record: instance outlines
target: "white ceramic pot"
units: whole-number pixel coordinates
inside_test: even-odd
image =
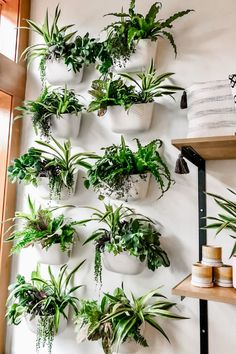
[[[72,197],[75,193],[78,176],[78,172],[74,174],[74,185],[72,189],[73,190],[67,190],[69,189],[65,186],[63,186],[61,192],[60,196],[54,195],[50,195],[49,186],[49,182],[48,177],[39,177],[38,180],[38,186],[36,187],[39,193],[39,196],[44,199],[61,200],[67,200]]]
[[[135,175],[131,175],[129,176],[129,180],[126,182],[129,189],[125,195],[124,196],[120,196],[119,192],[114,192],[110,195],[109,196],[110,198],[115,199],[127,201],[131,201],[143,199],[147,196],[150,178],[151,174],[147,173],[148,174],[142,175],[143,176],[137,174]]]
[[[152,103],[134,104],[127,112],[122,106],[112,106],[108,107],[108,110],[107,114],[109,118],[111,123],[111,127],[112,131],[116,133],[129,134],[137,133],[146,131],[150,129],[153,114],[154,102],[150,102]]]
[[[47,60],[46,63],[46,78],[49,84],[57,86],[64,86],[65,84],[74,85],[79,84],[82,80],[84,67],[82,67],[80,71],[76,73],[74,72],[72,68],[68,67],[64,62],[63,60]]]
[[[59,138],[63,138],[68,139],[73,138],[77,138],[79,134],[81,122],[81,118],[82,114],[80,111],[76,116],[76,114],[72,114],[66,113],[68,114],[62,114],[62,116],[58,117],[56,115],[52,115],[51,119],[51,123],[52,135]]]
[[[38,321],[40,316],[38,316],[38,315],[32,318],[31,317],[30,315],[29,315],[25,317],[26,322],[28,327],[30,331],[36,334],[37,333],[37,329]],[[66,328],[68,323],[68,320],[63,316],[65,315],[61,314],[59,326],[58,331],[56,335],[58,335],[62,333]]]
[[[115,65],[114,70],[117,72],[138,72],[146,70],[150,65],[152,58],[155,62],[156,51],[157,47],[157,42],[152,41],[149,39],[141,39],[138,43],[136,47],[136,52],[131,55],[130,60],[123,64],[125,65],[121,67],[119,65]]]
[[[127,252],[123,252],[117,255],[108,252],[104,252],[103,255],[103,263],[106,269],[112,272],[124,274],[135,275],[139,274],[144,270],[146,266],[146,262],[140,262],[140,260],[134,256],[130,256]]]
[[[62,252],[60,246],[60,244],[54,244],[47,249],[43,248],[42,248],[40,244],[35,244],[34,247],[37,262],[40,263],[52,265],[61,265],[66,264],[69,260],[69,252]]]

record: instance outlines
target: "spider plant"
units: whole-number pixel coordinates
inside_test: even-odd
[[[29,19],[26,21],[30,27],[21,27],[24,29],[30,30],[38,34],[43,39],[43,43],[32,45],[25,49],[21,56],[25,57],[28,60],[29,64],[36,58],[41,58],[40,65],[41,76],[43,81],[45,80],[45,64],[47,59],[52,60],[63,60],[69,70],[76,72],[80,71],[84,64],[87,65],[95,62],[100,49],[100,48],[95,39],[89,37],[89,32],[83,37],[77,35],[77,31],[71,31],[73,24],[60,27],[58,23],[61,13],[58,4],[54,13],[53,20],[51,24],[49,22],[48,9],[46,12],[44,23],[40,25]]]
[[[96,221],[104,226],[95,230],[85,243],[94,241],[95,245],[95,280],[101,282],[102,265],[101,260],[101,254],[104,252],[108,252],[117,255],[123,252],[128,252],[129,255],[138,258],[140,262],[147,261],[147,266],[150,270],[154,271],[161,266],[168,267],[170,264],[167,254],[161,247],[160,242],[160,238],[161,234],[154,227],[154,221],[147,217],[137,213],[131,208],[121,205],[118,207],[113,206],[110,204],[104,204],[104,212],[96,208],[91,208],[94,212],[90,220]]]
[[[49,138],[51,134],[51,121],[52,115],[55,115],[58,119],[63,118],[63,114],[68,113],[78,115],[82,111],[84,107],[79,101],[78,97],[74,91],[75,90],[68,90],[66,86],[64,89],[50,89],[47,87],[45,87],[38,98],[33,101],[25,101],[23,106],[17,107],[15,109],[22,113],[15,118],[22,118],[26,116],[31,117],[34,129],[36,133],[40,132],[40,135],[44,137]]]
[[[69,252],[75,240],[76,236],[78,236],[75,226],[84,224],[84,221],[74,221],[70,218],[66,218],[64,214],[61,214],[56,216],[53,214],[62,208],[72,207],[68,205],[57,207],[53,207],[43,208],[42,206],[36,207],[36,204],[31,199],[28,194],[28,207],[29,211],[28,213],[17,211],[13,219],[9,219],[5,222],[13,222],[6,232],[6,234],[10,234],[6,241],[14,241],[14,245],[11,250],[11,254],[20,252],[24,248],[38,244],[44,249],[48,250],[52,245],[59,244],[62,252]],[[16,225],[20,220],[24,223],[18,230],[14,230]]]
[[[177,90],[184,90],[181,87],[169,84],[163,84],[163,82],[173,76],[175,73],[165,73],[158,76],[153,60],[152,60],[149,68],[145,72],[134,75],[126,74],[121,74],[115,79],[110,73],[105,80],[99,79],[92,82],[92,88],[89,92],[94,99],[90,103],[88,109],[89,112],[98,110],[98,116],[102,116],[106,113],[109,106],[122,106],[126,110],[130,109],[135,104],[141,104],[154,102],[154,100],[167,95],[173,97]],[[131,86],[127,84],[127,80],[131,82]]]
[[[141,175],[143,179],[147,179],[147,173],[151,173],[154,177],[161,191],[161,196],[169,189],[173,181],[171,178],[170,172],[166,164],[161,157],[158,150],[162,145],[162,141],[158,139],[153,141],[148,144],[143,146],[138,139],[136,139],[137,149],[134,153],[127,145],[122,135],[120,145],[112,145],[103,149],[104,151],[104,155],[98,158],[94,165],[88,168],[85,183],[86,188],[92,187],[102,195],[110,195],[115,193],[118,198],[127,198],[127,197],[132,186],[131,176],[136,174]]]
[[[7,302],[7,311],[6,316],[8,320],[9,324],[19,325],[24,317],[28,318],[31,322],[36,316],[37,322],[36,351],[38,352],[41,347],[47,346],[49,354],[51,353],[54,336],[58,333],[60,322],[63,317],[67,319],[67,309],[69,305],[71,306],[74,314],[78,315],[78,305],[79,298],[72,294],[79,289],[82,285],[72,286],[71,283],[76,272],[80,269],[84,262],[84,261],[67,274],[68,266],[64,264],[60,269],[58,276],[54,275],[49,265],[48,272],[49,280],[42,277],[39,266],[32,272],[30,281],[26,281],[24,276],[17,275],[16,282],[8,287],[10,292]]]
[[[120,13],[110,13],[104,16],[112,16],[118,19],[103,29],[107,32],[107,47],[114,63],[122,66],[122,62],[126,62],[130,59],[131,54],[135,52],[137,44],[141,39],[149,39],[156,42],[158,38],[166,38],[172,46],[176,56],[177,54],[177,49],[173,35],[169,30],[173,28],[173,23],[178,19],[188,14],[193,10],[189,9],[175,13],[166,19],[156,19],[162,7],[161,2],[155,2],[150,8],[146,15],[141,14],[136,12],[135,7],[135,0],[131,0],[129,7],[128,12],[121,11]]]
[[[217,217],[207,217],[208,220],[212,220],[214,222],[212,223],[207,225],[206,228],[209,229],[216,229],[216,235],[218,235],[221,231],[226,230],[230,232],[236,233],[236,203],[219,195],[210,193],[206,194],[214,198],[214,200],[224,213],[219,213]],[[230,256],[231,258],[235,253],[236,255],[236,240],[235,242]],[[236,193],[233,190],[229,189],[228,189],[230,193],[232,193],[235,197]],[[229,236],[235,240],[236,236],[232,235]]]
[[[169,341],[168,337],[156,319],[162,317],[168,319],[188,319],[170,311],[176,304],[167,300],[159,291],[160,288],[155,289],[148,292],[142,296],[137,297],[131,292],[131,301],[126,294],[123,287],[117,288],[112,295],[105,293],[100,304],[95,301],[83,301],[76,317],[76,330],[80,341],[84,339],[91,340],[102,340],[103,349],[105,354],[110,354],[115,351],[117,354],[122,343],[133,341],[144,347],[148,347],[147,340],[141,332],[142,325],[146,323],[153,327]]]
[[[72,155],[71,150],[71,143],[69,140],[64,142],[64,144],[60,144],[57,140],[51,137],[54,145],[41,141],[36,141],[40,148],[31,148],[28,153],[19,158],[14,160],[13,165],[9,166],[8,171],[8,176],[12,182],[21,181],[25,183],[31,183],[37,186],[40,177],[49,177],[49,188],[51,196],[59,197],[60,198],[63,187],[67,188],[70,193],[73,189],[75,181],[74,176],[79,166],[86,168],[86,169],[92,167],[86,160],[90,158],[96,158],[96,155],[92,153],[86,152],[79,153]]]

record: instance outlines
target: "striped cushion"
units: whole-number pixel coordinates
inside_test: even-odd
[[[236,131],[236,112],[235,105],[230,85],[228,80],[219,80],[217,81],[212,81],[200,83],[196,83],[186,90],[188,105],[188,118],[189,124],[188,137],[215,136],[230,135],[234,135]]]

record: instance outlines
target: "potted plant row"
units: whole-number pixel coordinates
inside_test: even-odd
[[[88,92],[92,95],[93,99],[89,105],[88,110],[89,112],[98,111],[98,116],[103,116],[107,113],[111,122],[112,131],[116,133],[133,133],[146,131],[150,128],[155,100],[163,96],[170,96],[173,98],[176,90],[182,90],[182,88],[171,84],[164,84],[163,82],[171,77],[174,73],[165,73],[158,76],[153,61],[151,61],[151,65],[146,72],[137,74],[136,77],[129,74],[120,74],[117,78],[110,74],[106,79],[102,78],[92,82],[92,89]],[[131,85],[127,85],[127,81],[131,81]]]
[[[22,182],[26,184],[31,184],[38,188],[41,197],[44,198],[64,200],[70,198],[75,192],[78,175],[78,167],[89,168],[90,164],[86,160],[96,158],[96,154],[85,152],[83,152],[72,155],[71,150],[71,144],[69,140],[61,144],[51,136],[54,143],[54,145],[41,141],[35,141],[40,148],[31,147],[27,153],[14,160],[12,165],[8,167],[8,175],[12,183],[13,182]]]
[[[45,87],[38,98],[35,100],[25,101],[23,106],[15,108],[22,113],[15,118],[22,118],[28,116],[32,119],[33,126],[36,134],[41,133],[39,135],[48,139],[52,135],[58,138],[64,138],[66,139],[75,138],[79,135],[81,121],[82,111],[85,107],[80,102],[78,97],[73,90],[69,90],[65,87],[64,89],[57,89],[57,90]]]
[[[33,247],[35,251],[35,259],[40,263],[55,265],[61,265],[68,262],[73,247],[78,237],[76,226],[83,225],[85,221],[76,221],[66,217],[64,213],[59,214],[58,211],[63,208],[73,207],[71,205],[67,205],[58,207],[51,207],[43,208],[41,204],[38,208],[28,195],[28,213],[16,211],[14,218],[6,221],[8,222],[13,221],[13,225],[10,226],[6,232],[6,234],[10,234],[7,239],[7,241],[15,242],[11,250],[11,254],[18,253],[24,248]],[[15,229],[15,225],[20,221],[23,223],[20,228]]]
[[[194,10],[189,9],[175,13],[166,19],[156,19],[162,7],[162,2],[156,2],[152,4],[147,14],[145,15],[136,12],[135,6],[136,0],[131,0],[129,6],[128,12],[122,11],[118,13],[110,13],[105,16],[114,16],[118,20],[105,27],[104,31],[107,31],[106,48],[112,59],[115,71],[120,71],[137,72],[147,69],[152,58],[155,58],[158,38],[166,38],[172,46],[176,56],[177,54],[177,48],[172,34],[169,30],[173,28],[173,22]]]
[[[172,180],[170,172],[166,164],[159,154],[158,150],[162,145],[162,141],[158,139],[153,141],[148,144],[143,146],[138,139],[136,139],[137,149],[136,151],[132,151],[129,146],[127,146],[123,136],[121,136],[121,145],[113,145],[103,148],[104,152],[103,156],[97,158],[96,163],[87,169],[87,178],[84,183],[86,188],[92,187],[96,192],[100,193],[100,198],[104,198],[104,196],[108,196],[114,199],[120,199],[125,201],[142,199],[146,197],[148,191],[149,181],[152,174],[156,182],[160,189],[161,196],[169,189],[173,181]]]
[[[117,70],[126,68],[129,71],[139,71],[147,68],[152,58],[155,58],[157,39],[164,37],[168,39],[177,55],[177,48],[172,34],[169,30],[173,27],[173,23],[176,19],[180,18],[193,11],[189,9],[175,13],[165,20],[156,19],[163,5],[159,2],[155,2],[151,7],[146,15],[140,14],[135,11],[135,0],[131,0],[128,12],[114,13],[109,14],[119,19],[104,28],[107,34],[106,39],[102,42],[90,37],[88,32],[83,38],[77,32],[72,30],[73,25],[68,25],[60,27],[58,23],[61,13],[59,6],[56,7],[52,23],[49,23],[48,11],[47,10],[43,25],[38,24],[30,19],[26,20],[29,26],[23,28],[37,33],[42,39],[42,43],[29,46],[21,55],[27,59],[29,63],[36,58],[40,58],[40,69],[42,81],[46,80],[53,85],[61,85],[65,83],[73,85],[82,81],[84,66],[98,62],[98,68],[102,74],[108,73],[113,66]]]
[[[112,295],[105,293],[100,302],[88,300],[82,300],[80,308],[75,320],[77,336],[77,341],[80,343],[84,341],[100,341],[105,354],[120,353],[135,353],[140,347],[148,347],[148,343],[145,337],[145,324],[151,326],[161,334],[168,340],[167,335],[157,320],[158,318],[181,319],[187,318],[170,311],[176,304],[167,300],[159,291],[159,288],[148,292],[142,296],[138,297],[131,293],[132,300],[128,297],[122,287],[116,289]]]
[[[225,198],[219,195],[211,193],[206,193],[210,196],[213,197],[218,206],[221,208],[224,213],[220,213],[215,217],[207,217],[207,219],[212,221],[212,223],[208,224],[206,228],[209,229],[216,229],[216,235],[217,235],[224,230],[234,234],[229,236],[235,240],[236,240],[236,203],[233,201]],[[236,241],[234,243],[231,253],[230,258],[233,257],[233,285],[236,289]],[[236,193],[233,190],[229,189],[229,190],[235,197]]]
[[[94,270],[96,282],[102,282],[102,264],[101,259],[103,259],[103,263],[106,269],[113,272],[133,275],[141,273],[146,266],[153,271],[162,266],[168,267],[170,264],[167,254],[161,247],[160,242],[160,234],[156,229],[153,221],[149,218],[137,213],[132,209],[122,205],[115,207],[109,204],[104,204],[104,212],[96,208],[92,208],[94,212],[90,221],[96,221],[103,226],[95,230],[85,243],[93,241],[95,245],[95,262]]]
[[[45,279],[40,273],[40,269],[38,266],[36,270],[32,272],[30,281],[26,281],[24,276],[18,275],[15,283],[9,287],[9,297],[7,303],[7,312],[6,316],[9,324],[15,325],[19,325],[24,318],[30,330],[36,334],[36,350],[38,353],[40,349],[46,346],[49,354],[51,354],[53,341],[55,336],[63,332],[67,326],[69,306],[76,316],[78,313],[78,297],[74,294],[82,285],[73,286],[71,283],[75,274],[84,262],[84,261],[67,274],[68,267],[64,264],[60,269],[59,274],[55,277],[49,265],[48,270],[48,279]]]

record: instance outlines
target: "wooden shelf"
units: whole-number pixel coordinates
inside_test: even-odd
[[[178,139],[172,140],[172,145],[181,150],[182,147],[190,147],[196,151],[204,160],[215,160],[232,159],[236,159],[236,136],[221,136],[219,137],[208,137],[196,138]]]
[[[191,275],[187,277],[181,282],[172,289],[172,294],[177,295],[184,297],[198,298],[199,299],[219,302],[232,304],[236,305],[236,289],[232,288],[226,288],[215,286],[212,288],[202,288],[191,285]]]

